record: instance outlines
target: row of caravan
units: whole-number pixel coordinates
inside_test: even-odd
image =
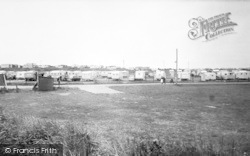
[[[16,79],[22,79],[29,80],[33,81],[36,80],[36,72],[34,71],[17,71],[19,72],[11,71],[0,71],[0,74],[5,74],[7,79],[13,80]]]
[[[51,71],[45,71],[41,72],[31,71],[0,71],[0,74],[5,74],[8,80],[9,79],[15,79],[32,80],[36,80],[37,76],[37,74],[46,77],[51,77],[55,79],[56,79],[60,78],[61,80],[78,81],[82,80],[85,81],[92,81],[96,79],[97,78],[106,78],[114,80],[146,80],[147,77],[153,77],[155,81],[156,80],[160,80],[161,78],[174,79],[177,75],[179,80],[191,80],[192,72],[187,70],[178,70],[177,74],[175,70],[157,70],[154,72],[140,71],[136,71],[132,73],[128,71],[72,71],[58,70],[55,70]],[[200,71],[199,75],[201,79],[201,81],[205,81],[221,79],[225,80],[242,79],[250,79],[250,71],[242,70],[233,70],[235,71],[222,70],[210,72],[203,70],[204,71]]]
[[[41,75],[45,77],[51,77],[55,79],[68,80],[75,81],[79,80],[92,81],[97,78],[106,78],[114,80],[125,80],[125,79],[133,81],[134,80],[146,80],[147,77],[154,77],[155,80],[159,80],[163,77],[167,78],[168,77],[170,76],[171,78],[174,77],[174,71],[171,71],[167,73],[165,71],[161,70],[157,70],[153,73],[150,73],[146,71],[136,71],[132,73],[129,73],[129,71],[70,71],[58,70],[54,70],[52,71],[48,71],[38,72],[38,75]],[[6,74],[8,80],[9,79],[19,79],[32,80],[36,80],[37,75],[37,71],[19,71],[13,72],[15,71],[10,71],[6,72],[2,71],[2,73]],[[181,72],[178,72],[178,77],[181,79],[186,79],[190,80],[190,74],[183,72],[179,71]],[[0,73],[1,75],[1,70]]]
[[[205,71],[200,71],[199,75],[201,79],[201,81],[218,80],[236,80],[234,79],[245,80],[250,79],[250,71],[242,70],[235,70],[231,71],[225,70],[220,70],[212,72],[210,72],[203,70]],[[187,70],[178,70],[178,72],[176,73],[175,70],[157,70],[155,73],[155,79],[158,80],[162,78],[162,77],[167,78],[173,79],[176,75],[177,74],[177,76],[179,80],[191,80],[191,78],[192,72]]]
[[[72,71],[58,70],[55,70],[51,71],[45,71],[41,72],[31,71],[0,71],[0,74],[5,74],[7,78],[11,80],[11,79],[28,80],[36,80],[37,76],[37,74],[41,76],[47,77],[51,77],[55,79],[67,80],[76,81],[83,80],[88,81],[92,81],[97,78],[99,77],[113,79],[113,80],[117,80],[128,79],[130,75],[129,76],[129,71]],[[138,78],[141,79],[142,76]]]
[[[37,76],[37,74],[46,77],[51,77],[55,79],[59,79],[63,81],[68,81],[66,80],[75,81],[81,81],[79,80],[88,81],[92,81],[96,79],[97,78],[106,78],[114,80],[146,80],[146,76],[151,75],[146,71],[136,71],[132,73],[129,73],[129,71],[72,71],[58,70],[55,70],[51,71],[44,71],[40,72],[32,71],[0,71],[0,75],[2,73],[6,75],[7,79],[11,79],[30,80],[36,80]],[[156,74],[159,78],[160,76],[157,71]]]
[[[201,81],[216,80],[216,79],[223,80],[236,80],[234,79],[245,80],[250,79],[250,71],[242,70],[236,70],[232,71],[224,70],[219,70],[221,71],[214,72],[210,72],[204,71],[200,73],[201,79]]]

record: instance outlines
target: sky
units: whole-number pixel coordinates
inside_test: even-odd
[[[213,1],[205,0],[201,1],[191,0],[186,1],[142,0],[60,0],[0,0],[0,64],[12,63],[13,64],[21,64],[30,63],[56,65],[62,64],[71,65],[98,65],[111,66],[111,65],[128,67],[139,66],[147,66],[157,68],[175,68],[176,50],[178,48],[179,64],[179,68],[220,68],[233,67],[237,68],[250,67],[250,1]],[[202,39],[192,40],[187,36],[190,29],[188,23],[190,19],[200,17],[206,19],[231,11],[230,20],[238,24],[234,28],[234,33],[226,35],[220,36],[216,39],[209,41],[205,41]]]

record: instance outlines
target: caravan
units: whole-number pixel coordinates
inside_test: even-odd
[[[117,80],[128,79],[129,77],[129,72],[127,71],[112,71],[111,73],[111,77],[113,80]]]
[[[120,71],[113,71],[112,74],[112,76],[111,76],[113,80],[119,80],[123,79],[123,73]]]
[[[0,74],[6,74],[6,71],[2,70],[0,70]]]
[[[100,74],[101,77],[104,78],[108,77],[108,71],[101,71]]]
[[[161,70],[156,70],[155,74],[154,79],[159,81],[162,77],[166,78],[166,72]]]
[[[190,72],[186,71],[178,71],[178,79],[183,80],[190,80],[191,78],[191,76]]]
[[[35,71],[27,71],[24,75],[26,81],[36,81],[37,79],[37,72]]]
[[[228,70],[221,70],[219,71],[218,71],[216,76],[218,80],[219,79],[226,80],[231,80],[235,79],[235,73],[227,71]]]
[[[96,71],[82,71],[81,74],[81,79],[87,81],[92,81],[98,77],[96,76],[98,76]]]
[[[82,77],[82,72],[80,71],[75,71],[74,70],[73,75],[71,78],[72,81],[80,81]]]
[[[129,77],[129,71],[121,71],[122,73],[122,78],[124,79],[128,79]]]
[[[50,76],[55,79],[62,78],[64,75],[65,77],[66,71],[60,70],[52,70],[54,71],[50,71]]]
[[[146,71],[135,71],[135,80],[146,80]]]
[[[9,80],[15,80],[16,78],[16,72],[14,71],[7,71],[6,74],[6,78]],[[1,74],[1,73],[0,72],[0,74]]]
[[[66,71],[65,75],[63,76],[63,80],[68,81],[80,81],[82,76],[82,72],[80,71]]]
[[[201,78],[201,81],[207,81],[212,80],[216,80],[216,74],[213,72],[204,72],[200,74]]]
[[[171,77],[174,78],[175,76],[175,70],[174,69],[170,69],[169,72]]]
[[[108,71],[107,74],[107,78],[112,79],[112,73],[115,71]]]
[[[23,80],[25,79],[25,73],[27,72],[23,71],[20,71],[16,72],[16,79]]]
[[[51,71],[44,71],[43,74],[44,77],[51,77],[50,72]]]
[[[237,79],[243,79],[241,80],[245,79],[249,79],[250,77],[250,71],[240,70],[241,71],[237,71],[235,72],[236,78]]]

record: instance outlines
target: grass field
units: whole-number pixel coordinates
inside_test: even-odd
[[[139,152],[137,155],[146,155],[147,151],[151,151],[151,156],[153,149],[144,149],[147,147],[158,147],[158,152],[161,151],[162,155],[185,155],[185,152],[195,150],[197,155],[250,155],[250,85],[181,85],[177,86],[173,85],[144,85],[142,86],[116,86],[110,88],[123,92],[120,94],[94,94],[74,89],[63,88],[50,92],[36,92],[23,90],[18,93],[10,92],[11,93],[0,94],[0,106],[4,109],[4,113],[8,116],[18,116],[18,118],[46,120],[51,120],[62,123],[67,122],[73,123],[77,127],[89,133],[99,145],[98,149],[107,155],[132,155]]]

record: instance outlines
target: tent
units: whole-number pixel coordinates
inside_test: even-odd
[[[145,80],[146,78],[146,71],[135,71],[135,80]]]

